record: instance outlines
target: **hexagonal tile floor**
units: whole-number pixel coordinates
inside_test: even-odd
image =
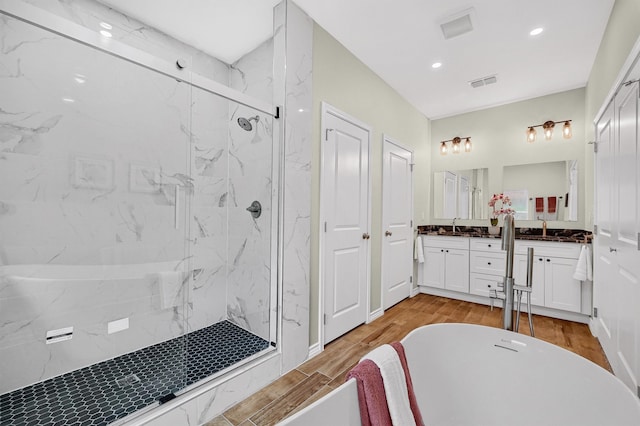
[[[269,347],[269,342],[254,335],[228,321],[223,321],[213,325],[161,343],[8,393],[0,395],[0,426],[17,425],[66,425],[106,425],[158,401],[169,400],[174,392],[214,374]]]

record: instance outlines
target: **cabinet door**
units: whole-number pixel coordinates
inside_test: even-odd
[[[451,249],[445,249],[445,289],[455,291],[469,293],[469,250]]]
[[[544,264],[545,274],[545,306],[551,308],[560,309],[568,311],[577,312],[581,312],[581,282],[573,278],[572,276],[576,266],[577,260],[573,259],[553,258],[545,258]]]
[[[445,254],[444,249],[429,247],[424,247],[424,254],[425,260],[423,265],[424,277],[424,285],[443,289],[445,286]]]
[[[538,256],[534,256],[533,271],[533,281],[531,297],[531,301],[532,305],[541,306],[545,306],[545,258]],[[516,254],[514,257],[514,275],[515,283],[519,285],[526,285],[527,263],[527,255]],[[523,303],[527,301],[523,294],[522,299]]]

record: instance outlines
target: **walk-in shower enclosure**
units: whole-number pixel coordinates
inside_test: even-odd
[[[87,0],[69,2],[26,0],[0,3],[0,361],[1,425],[108,424],[149,409],[276,350],[278,343],[278,226],[281,132],[273,95],[274,31],[229,62],[219,60],[101,3]]]

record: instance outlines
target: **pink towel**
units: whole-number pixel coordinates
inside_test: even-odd
[[[417,426],[423,426],[425,425],[420,412],[415,395],[410,373],[408,366],[404,349],[400,342],[394,342],[390,344],[397,352],[405,374],[406,381],[410,406]]]
[[[392,422],[387,403],[383,380],[378,366],[372,360],[366,359],[358,364],[348,373],[346,379],[355,378],[357,383],[359,404],[362,426],[391,426]],[[390,344],[396,351],[400,360],[405,376],[408,392],[409,403],[416,425],[421,426],[425,425],[417,403],[404,349],[400,342],[394,342]]]
[[[347,375],[346,379],[348,380],[352,378],[356,379],[361,420],[362,426],[392,426],[391,419],[387,403],[382,377],[378,367],[372,360],[366,359],[357,364]]]

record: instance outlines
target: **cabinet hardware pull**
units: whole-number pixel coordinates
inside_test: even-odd
[[[491,265],[491,262],[487,262],[488,265]]]

